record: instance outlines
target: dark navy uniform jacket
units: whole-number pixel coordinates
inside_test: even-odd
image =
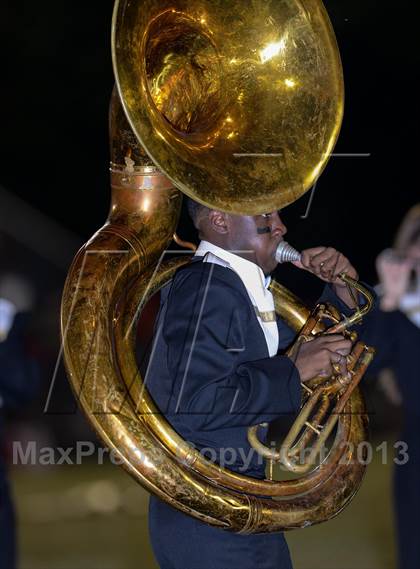
[[[279,354],[270,358],[264,334],[245,287],[238,275],[231,269],[214,264],[201,262],[202,258],[198,256],[188,265],[178,270],[173,280],[162,293],[161,306],[155,330],[155,340],[145,380],[147,387],[158,407],[179,434],[209,458],[232,470],[238,471],[249,476],[264,477],[265,463],[249,445],[247,438],[248,426],[272,421],[282,415],[293,415],[299,410],[301,399],[300,376],[292,360],[281,354],[293,341],[297,334],[282,321],[278,319],[279,339]],[[330,301],[345,308],[328,285],[320,300]]]
[[[420,542],[418,537],[420,518],[420,355],[420,329],[404,314],[398,310],[387,312],[376,310],[370,316],[364,339],[378,350],[370,371],[376,371],[382,368],[391,368],[395,371],[402,397],[403,423],[397,447],[393,479],[398,551],[398,569],[411,569],[420,567]],[[405,447],[404,453],[398,450]]]

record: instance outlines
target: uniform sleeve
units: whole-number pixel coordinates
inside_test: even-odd
[[[247,346],[247,331],[252,314],[249,300],[234,287],[212,275],[214,266],[209,263],[203,272],[192,274],[180,279],[169,294],[163,334],[168,347],[167,362],[170,375],[175,379],[170,412],[188,415],[188,421],[192,428],[200,430],[212,430],[226,427],[247,426],[273,420],[283,414],[295,413],[300,407],[300,380],[298,371],[291,360],[283,355],[244,363],[240,357],[244,350],[252,350],[252,346]]]

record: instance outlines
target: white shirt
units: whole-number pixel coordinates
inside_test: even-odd
[[[268,289],[272,277],[265,277],[261,268],[256,264],[211,243],[203,240],[195,252],[195,256],[204,256],[203,262],[207,262],[221,265],[229,268],[238,274],[242,281],[253,305],[256,310],[257,317],[265,337],[270,357],[275,356],[278,350],[279,338],[277,324],[275,320],[270,322],[264,321],[259,314],[275,312],[273,294]]]
[[[415,290],[405,293],[400,300],[399,308],[416,326],[420,328],[420,275],[417,279],[416,287]]]

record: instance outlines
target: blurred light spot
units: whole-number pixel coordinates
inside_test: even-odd
[[[142,189],[146,190],[150,190],[153,189],[153,181],[151,177],[150,176],[146,176],[143,180]]]
[[[142,211],[147,212],[149,211],[150,207],[150,200],[147,196],[142,202]]]
[[[265,63],[281,53],[285,48],[286,42],[284,38],[278,42],[274,43],[271,43],[260,52],[260,55],[262,63]]]
[[[285,79],[285,85],[289,88],[294,88],[296,85],[296,81],[290,78],[286,78],[288,79]]]
[[[91,511],[104,514],[112,513],[118,510],[120,503],[120,492],[117,486],[111,482],[105,480],[101,480],[90,484],[86,491],[85,500]]]

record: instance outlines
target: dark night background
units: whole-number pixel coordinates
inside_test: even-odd
[[[85,241],[105,220],[109,204],[107,110],[113,82],[110,49],[110,29],[113,4],[111,0],[63,3],[46,0],[42,3],[26,0],[19,2],[3,2],[1,10],[1,36],[3,58],[1,98],[0,184],[52,218]],[[389,245],[402,215],[420,197],[415,172],[417,160],[416,135],[418,125],[418,87],[416,82],[419,60],[414,27],[415,18],[408,8],[392,11],[382,2],[371,0],[328,0],[326,4],[337,35],[343,62],[346,86],[346,104],[345,119],[336,151],[346,153],[371,153],[371,158],[333,158],[320,180],[309,219],[300,220],[308,201],[309,193],[284,213],[289,227],[289,239],[297,248],[328,244],[340,249],[351,258],[365,280],[374,281],[374,258],[381,249]]]

